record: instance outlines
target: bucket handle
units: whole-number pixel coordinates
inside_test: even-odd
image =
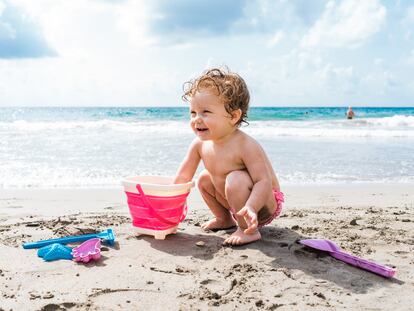
[[[183,212],[179,221],[180,222],[184,220],[186,216],[188,211],[188,207],[186,202],[185,202],[183,210]]]
[[[187,205],[185,202],[184,207],[183,213],[180,218],[180,219],[177,223],[173,222],[169,221],[171,220],[166,219],[158,214],[152,206],[146,196],[142,188],[139,184],[136,184],[136,189],[137,187],[138,192],[142,198],[142,201],[143,199],[145,205],[150,208],[151,213],[157,218],[161,221],[167,224],[174,226],[178,225],[186,216],[188,208],[187,209]]]

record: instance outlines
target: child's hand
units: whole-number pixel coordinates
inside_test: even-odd
[[[239,216],[243,217],[246,222],[248,227],[244,231],[245,234],[252,234],[257,230],[258,224],[257,215],[256,211],[252,208],[248,206],[244,206],[237,214]]]

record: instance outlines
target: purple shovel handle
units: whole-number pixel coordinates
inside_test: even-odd
[[[341,251],[336,251],[338,252],[330,252],[330,255],[335,258],[342,261],[357,267],[367,270],[385,277],[389,278],[393,277],[396,271],[392,268],[375,263]]]

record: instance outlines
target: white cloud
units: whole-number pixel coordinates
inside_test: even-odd
[[[404,19],[404,23],[405,22],[409,24],[414,24],[414,6],[412,6],[406,9],[406,15]]]
[[[18,58],[22,59],[27,58],[38,58],[56,56],[56,52],[49,45],[45,39],[42,30],[32,18],[26,14],[24,10],[19,7],[14,3],[7,1],[0,0],[0,58],[4,58],[9,59]]]
[[[74,1],[58,0],[15,0],[15,3],[22,7],[29,16],[36,20],[43,31],[47,40],[62,56],[75,55],[84,55],[99,51],[99,53],[111,49],[118,44],[123,32],[114,26],[121,17],[117,9],[118,5],[103,1],[78,0]]]
[[[361,78],[360,90],[364,90],[364,93],[373,95],[373,94],[377,94],[376,101],[388,101],[389,104],[395,104],[395,100],[400,94],[405,83],[406,85],[408,81],[402,81],[397,77],[393,73],[386,70],[381,70],[367,75]],[[389,96],[392,98],[387,98]]]
[[[359,70],[350,64],[346,66],[324,59],[323,54],[315,50],[306,50],[294,49],[284,53],[276,55],[270,59],[262,60],[251,60],[244,74],[246,74],[246,81],[251,89],[252,101],[253,105],[312,105],[340,105],[359,92]]]
[[[410,53],[406,60],[406,64],[407,63],[410,65],[414,65],[414,48]]]
[[[267,45],[269,47],[273,47],[277,45],[283,38],[284,36],[284,32],[280,30],[279,30],[268,40]]]
[[[378,0],[345,0],[338,4],[334,0],[327,3],[325,10],[321,17],[312,27],[302,40],[302,47],[315,47],[319,46],[332,47],[355,47],[361,44],[371,36],[379,31],[386,18],[386,8],[380,4]]]
[[[207,67],[226,65],[243,76],[251,89],[252,105],[336,105],[364,97],[369,102],[394,103],[395,96],[401,93],[412,94],[409,84],[412,66],[408,66],[407,62],[414,65],[414,49],[401,37],[408,28],[403,18],[411,15],[402,9],[396,17],[394,6],[388,5],[390,12],[387,30],[378,34],[378,39],[395,43],[390,51],[384,45],[379,52],[376,39],[361,46],[371,36],[380,30],[385,21],[386,9],[375,0],[351,1],[330,1],[326,8],[324,0],[317,1],[257,0],[248,1],[243,19],[223,35],[210,32],[208,36],[189,36],[179,44],[163,44],[170,36],[169,32],[156,31],[156,20],[160,15],[155,2],[139,0],[13,0],[41,30],[46,41],[58,53],[57,57],[36,59],[0,59],[0,82],[1,106],[33,105],[60,105],[77,106],[81,105],[108,106],[124,105],[161,106],[182,104],[180,99],[182,83],[198,75]],[[302,48],[300,44],[305,35],[309,46],[360,46],[359,50]],[[391,40],[387,37],[392,29],[396,35]],[[302,10],[298,10],[299,3],[307,3]],[[412,95],[405,102],[412,105]],[[379,94],[379,90],[384,90],[385,94]],[[308,6],[313,13],[308,14]],[[188,26],[184,33],[192,29]],[[397,83],[405,83],[403,88]],[[402,29],[399,34],[395,28]]]
[[[158,59],[160,55],[142,45],[148,42],[139,32],[144,21],[136,14],[127,15],[127,11],[142,11],[141,1],[122,2],[118,5],[110,2],[82,0],[73,1],[59,0],[39,0],[35,2],[30,0],[16,0],[16,2],[43,30],[45,37],[52,47],[58,51],[58,57],[52,59],[0,62],[0,69],[8,68],[9,76],[0,76],[0,85],[4,85],[2,105],[68,105],[72,106],[87,105],[130,105],[137,103],[143,105],[153,103],[158,99],[153,95],[156,89],[169,89],[166,79],[161,80],[160,76],[165,75],[168,70],[164,60]],[[160,102],[167,102],[165,97]],[[159,97],[161,92],[157,91]]]
[[[322,58],[318,53],[306,51],[303,50],[298,53],[298,59],[297,64],[298,62],[299,69],[304,70],[311,70],[309,71],[317,70],[322,67],[324,62]]]
[[[152,19],[163,18],[152,11],[150,6],[146,5],[146,1],[129,1],[124,5],[119,7],[116,13],[118,17],[117,26],[120,30],[126,33],[131,43],[136,46],[147,46],[157,44],[158,40],[154,37],[150,37],[148,33],[148,25],[151,17]]]
[[[329,81],[335,80],[339,78],[342,79],[351,78],[353,77],[353,73],[354,71],[352,66],[344,67],[336,67],[331,64],[326,64],[321,70],[317,72],[317,74],[320,78],[324,80]]]

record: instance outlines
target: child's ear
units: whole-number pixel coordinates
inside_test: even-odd
[[[240,119],[242,115],[242,113],[241,109],[236,109],[231,112],[231,121],[232,125],[235,125]]]

